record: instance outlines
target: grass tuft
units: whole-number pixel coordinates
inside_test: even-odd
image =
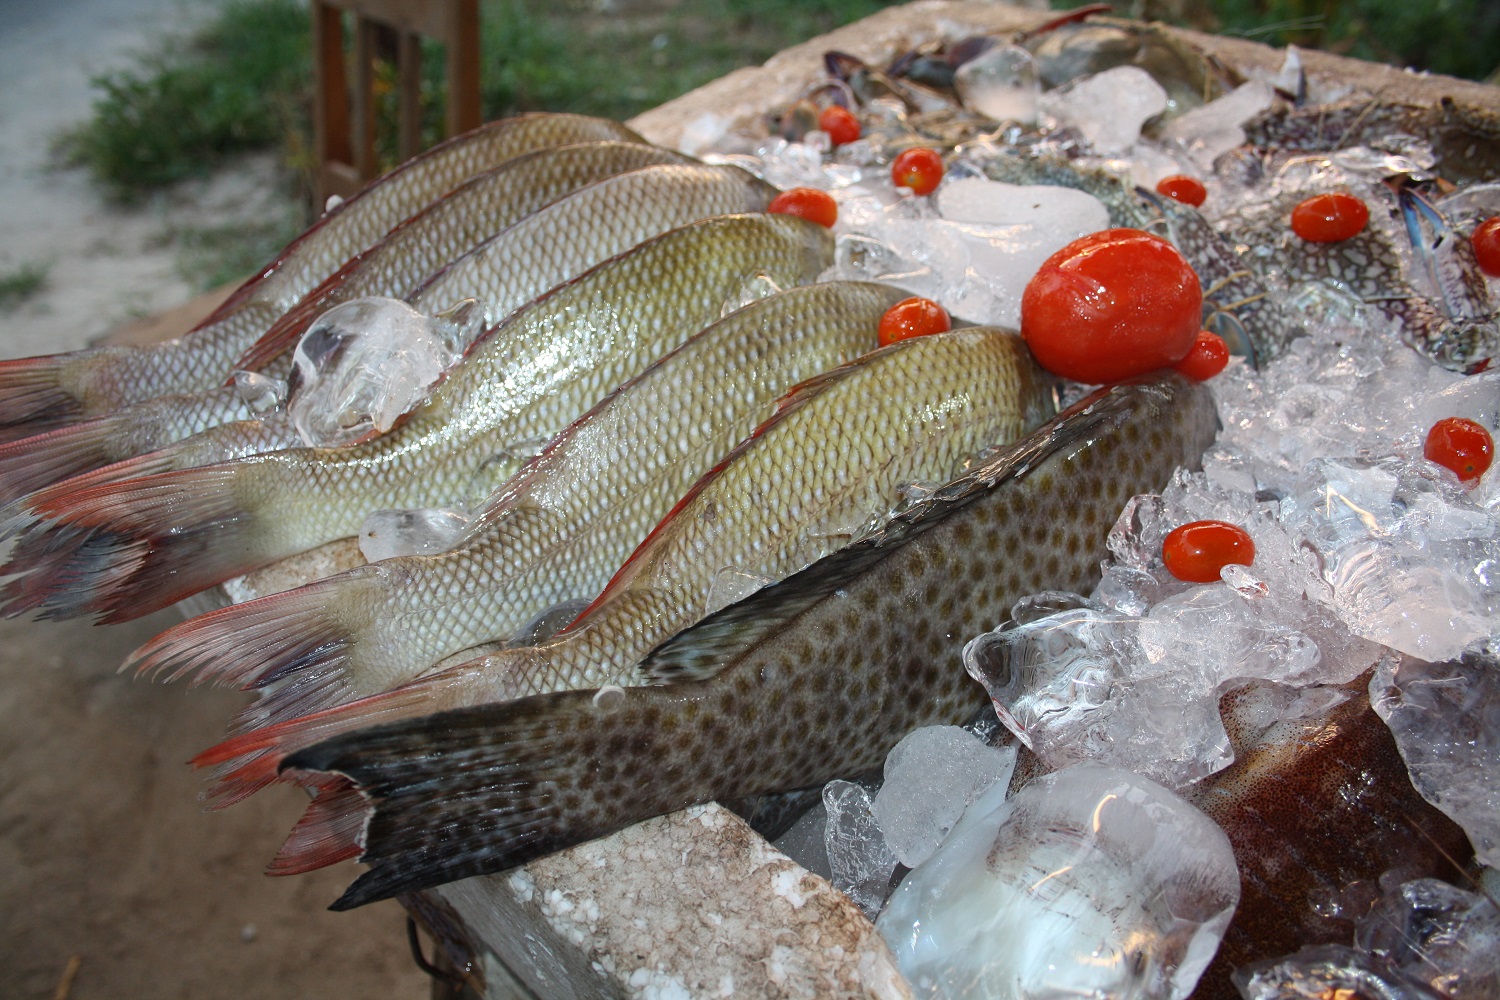
[[[28,262],[8,272],[0,272],[0,308],[9,308],[19,304],[39,292],[45,285],[51,267],[50,263],[39,264],[34,262]]]

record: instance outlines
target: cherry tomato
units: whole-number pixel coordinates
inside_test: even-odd
[[[881,318],[878,328],[878,342],[882,346],[909,338],[944,332],[951,330],[951,318],[941,305],[929,299],[918,297],[911,297],[896,303]]]
[[[1206,187],[1195,178],[1185,175],[1171,175],[1160,180],[1156,186],[1157,192],[1183,203],[1196,207],[1200,206],[1205,202],[1207,195]]]
[[[829,135],[832,145],[837,146],[852,142],[858,139],[862,132],[860,124],[855,115],[845,108],[837,105],[831,105],[822,111],[819,118],[819,129]]]
[[[1255,553],[1254,544],[1248,533],[1236,525],[1216,520],[1203,520],[1182,525],[1170,532],[1163,541],[1162,557],[1168,571],[1179,580],[1197,583],[1209,583],[1219,580],[1222,568],[1228,564],[1252,565]]]
[[[1479,267],[1489,276],[1500,277],[1500,217],[1492,217],[1479,224],[1472,235],[1471,240]]]
[[[909,187],[916,195],[926,195],[935,190],[942,178],[944,171],[943,159],[934,149],[922,147],[906,150],[897,156],[892,165],[892,181],[898,187]]]
[[[1320,243],[1337,242],[1352,238],[1364,229],[1369,219],[1369,209],[1362,200],[1346,193],[1334,192],[1311,197],[1298,204],[1291,214],[1291,229],[1305,241]]]
[[[778,195],[768,207],[768,212],[800,216],[830,229],[837,220],[837,203],[827,192],[811,188],[800,187],[790,189]]]
[[[1477,482],[1491,466],[1494,453],[1494,444],[1491,434],[1481,425],[1465,418],[1447,418],[1437,422],[1428,433],[1424,448],[1425,458],[1453,471],[1463,483],[1472,485]]]
[[[1021,332],[1039,363],[1055,374],[1086,383],[1114,382],[1182,361],[1201,327],[1202,296],[1198,277],[1176,248],[1159,237],[1135,229],[1111,229],[1075,240],[1049,257],[1026,287],[1021,304]]]
[[[1174,366],[1181,373],[1197,381],[1205,381],[1220,373],[1227,365],[1230,353],[1226,343],[1221,337],[1207,330],[1200,330],[1197,335],[1186,356]]]

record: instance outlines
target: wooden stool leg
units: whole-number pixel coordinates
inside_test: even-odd
[[[454,135],[477,127],[482,121],[480,102],[480,34],[478,0],[449,0],[450,28],[447,40],[447,134]]]
[[[355,85],[352,105],[354,164],[361,178],[368,179],[379,173],[375,149],[374,63],[378,47],[379,23],[356,14],[354,51],[355,69]]]
[[[397,60],[398,90],[398,157],[403,161],[416,155],[421,149],[421,99],[422,65],[421,36],[413,32],[401,31],[399,35]]]
[[[314,103],[315,151],[319,165],[314,182],[319,212],[330,195],[346,193],[353,172],[353,158],[350,140],[349,97],[343,46],[343,31],[340,11],[321,0],[314,0],[311,6],[314,73],[317,98]]]

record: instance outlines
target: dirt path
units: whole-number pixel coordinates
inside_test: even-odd
[[[358,870],[350,864],[308,877],[269,879],[260,873],[306,801],[293,789],[278,789],[224,813],[204,813],[196,798],[201,779],[183,764],[194,752],[216,741],[238,698],[224,693],[147,684],[114,673],[125,652],[176,619],[168,613],[125,627],[13,622],[0,624],[0,998],[53,998],[72,964],[71,1000],[118,998],[414,998],[427,996],[426,980],[408,958],[400,909],[391,903],[339,915],[323,909]],[[57,129],[88,114],[90,76],[120,63],[163,29],[181,30],[212,7],[210,0],[7,0],[0,33],[0,276],[26,263],[50,264],[46,287],[16,310],[0,313],[0,357],[77,348],[133,317],[178,306],[195,292],[177,274],[175,251],[159,245],[165,226],[227,218],[278,198],[265,163],[253,161],[215,182],[189,186],[129,213],[106,206],[80,171],[49,171],[47,149]]]

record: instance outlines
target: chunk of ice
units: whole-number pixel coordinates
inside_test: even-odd
[[[1422,981],[1451,1000],[1491,1000],[1500,995],[1500,908],[1487,896],[1458,888],[1435,879],[1419,879],[1401,885],[1356,925],[1355,946],[1381,957],[1413,979]]]
[[[1435,663],[1409,656],[1382,662],[1368,687],[1372,706],[1391,729],[1416,789],[1423,797],[1465,829],[1480,861],[1492,868],[1500,864],[1500,786],[1494,778],[1500,771],[1500,658],[1493,653],[1472,652],[1459,659]]]
[[[1239,877],[1228,838],[1212,821],[1173,793],[1135,774],[1093,765],[1082,765],[1036,779],[1014,797],[958,829],[931,859],[905,878],[876,924],[918,995],[935,997],[1104,996],[1115,998],[1186,998],[1214,954],[1239,898]]]
[[[1135,143],[1146,121],[1167,109],[1168,94],[1146,71],[1134,66],[1120,66],[1083,78],[1067,86],[1043,94],[1040,99],[1040,108],[1063,124],[1076,127],[1090,144],[1100,153],[1123,153]]]
[[[348,301],[324,313],[305,333],[294,352],[294,383],[288,410],[303,440],[311,447],[329,447],[351,443],[390,429],[398,418],[422,400],[444,371],[456,362],[482,323],[482,311],[472,299],[431,317],[396,299],[372,297]]]
[[[432,555],[448,550],[460,539],[470,520],[467,512],[445,508],[425,508],[412,510],[387,510],[375,511],[366,517],[359,536],[360,549],[366,560],[372,562],[404,555]]]
[[[872,921],[889,895],[891,880],[898,863],[872,813],[873,796],[869,788],[853,782],[834,780],[823,788],[823,801],[826,812],[825,844],[833,885],[855,902]]]
[[[954,77],[954,85],[965,107],[999,121],[1014,121],[1029,125],[1036,122],[1041,85],[1035,60],[1030,52],[1019,46],[995,46],[959,67]]]
[[[244,370],[236,370],[233,375],[233,384],[236,391],[247,407],[253,412],[260,415],[278,411],[285,405],[288,393],[288,386],[285,380],[256,372]]]
[[[1380,958],[1349,946],[1327,944],[1305,947],[1291,956],[1252,963],[1234,971],[1232,980],[1245,1000],[1328,1000],[1335,997],[1368,998],[1384,1000],[1442,1000],[1441,996],[1419,981],[1411,979]]]
[[[1228,94],[1176,117],[1162,127],[1160,138],[1166,142],[1179,144],[1196,165],[1206,173],[1211,171],[1215,160],[1221,155],[1244,144],[1247,136],[1241,126],[1255,116],[1270,107],[1275,95],[1271,86],[1263,81],[1252,81],[1241,85]]]
[[[907,735],[888,753],[884,770],[885,780],[872,805],[872,812],[897,860],[911,868],[926,860],[952,830],[971,803],[995,784],[1008,785],[1017,755],[1014,747],[992,748],[958,726],[935,726],[919,729]]]

